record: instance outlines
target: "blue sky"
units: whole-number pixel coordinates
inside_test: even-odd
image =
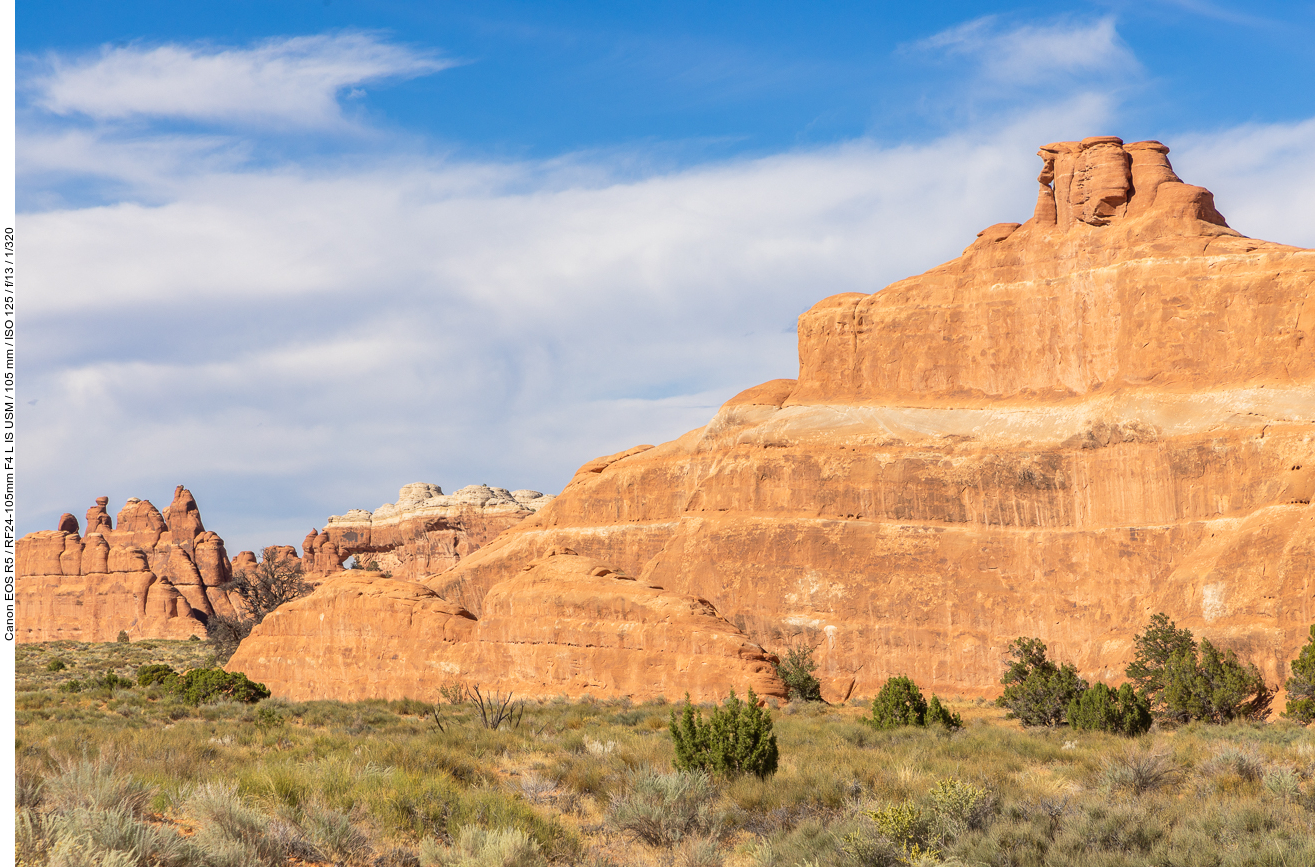
[[[22,531],[51,527],[61,511],[82,514],[98,494],[166,501],[175,483],[187,483],[231,550],[297,540],[331,513],[378,506],[409,481],[559,490],[580,463],[640,442],[660,442],[701,424],[735,391],[795,371],[794,317],[836,291],[869,291],[955,256],[986,224],[1027,218],[1034,196],[1038,144],[1099,134],[1164,140],[1182,177],[1211,188],[1232,225],[1246,234],[1315,247],[1315,5],[1177,2],[1005,4],[751,3],[419,3],[306,2],[22,3],[18,10],[19,96],[18,193],[28,281],[22,339]]]

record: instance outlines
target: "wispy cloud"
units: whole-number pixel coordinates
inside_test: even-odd
[[[1042,84],[1049,78],[1087,73],[1125,74],[1140,68],[1136,58],[1119,37],[1114,20],[1108,17],[1088,22],[1062,22],[1040,25],[1008,25],[996,16],[985,16],[936,34],[916,44],[917,48],[969,58],[978,64],[983,74],[995,81],[1004,81],[1022,85]]]
[[[140,118],[162,118],[271,127],[331,127],[345,123],[339,98],[344,89],[380,80],[429,74],[451,66],[456,62],[385,41],[370,33],[350,32],[337,34],[273,39],[245,48],[169,44],[151,47],[137,45],[102,49],[98,55],[74,60],[51,56],[30,82],[36,106],[59,116],[87,116],[100,121]]]

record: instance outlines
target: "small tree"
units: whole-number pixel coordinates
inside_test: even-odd
[[[926,721],[927,725],[939,724],[950,730],[956,730],[962,728],[962,719],[959,713],[950,711],[942,705],[937,696],[933,694],[928,706]]]
[[[873,700],[869,723],[879,729],[891,729],[904,726],[925,726],[928,705],[920,690],[912,680],[905,676],[890,677]]]
[[[764,778],[776,772],[779,754],[770,714],[760,706],[756,695],[750,687],[746,702],[738,699],[733,689],[720,707],[714,708],[710,719],[704,723],[701,712],[696,712],[687,695],[679,722],[673,709],[669,727],[675,749],[674,765],[677,770],[688,771],[700,770],[733,777],[746,772]]]
[[[995,704],[1009,709],[1008,718],[1018,718],[1024,726],[1054,726],[1063,723],[1070,702],[1088,688],[1086,682],[1078,676],[1075,668],[1069,663],[1058,666],[1047,658],[1045,644],[1038,638],[1019,638],[1010,644],[1009,651],[1011,658],[1000,681],[1006,688]]]
[[[1147,629],[1134,638],[1135,657],[1125,669],[1125,673],[1137,691],[1147,698],[1154,713],[1161,715],[1165,713],[1164,691],[1166,687],[1164,673],[1172,658],[1179,652],[1196,650],[1193,634],[1187,629],[1178,629],[1164,612],[1153,615]]]
[[[874,699],[870,718],[864,721],[879,729],[891,729],[903,726],[926,726],[939,723],[949,729],[956,729],[962,726],[961,715],[951,712],[943,706],[938,697],[933,694],[930,703],[924,698],[918,686],[907,676],[897,676],[888,679]]]
[[[1287,702],[1283,716],[1307,725],[1315,719],[1315,624],[1310,627],[1309,639],[1290,666],[1291,675],[1284,684],[1287,694]]]
[[[312,589],[306,582],[301,561],[275,546],[268,546],[262,552],[262,560],[254,569],[238,571],[220,588],[237,600],[238,615],[231,617],[211,614],[206,623],[208,639],[214,647],[218,661],[225,662],[233,655],[239,645],[268,614],[287,602],[309,594]]]
[[[1243,665],[1231,649],[1221,650],[1207,639],[1202,639],[1198,647],[1182,648],[1173,654],[1163,672],[1163,717],[1171,721],[1182,723],[1198,720],[1220,723],[1243,718],[1262,719],[1267,715],[1272,693],[1254,664]]]
[[[1134,690],[1131,684],[1125,683],[1117,691],[1098,682],[1069,702],[1066,720],[1071,727],[1081,730],[1096,730],[1133,736],[1150,730],[1152,720],[1148,700]]]
[[[813,648],[802,643],[789,648],[785,659],[776,665],[776,674],[787,686],[789,700],[822,701],[820,683],[813,673],[818,665],[813,658]]]

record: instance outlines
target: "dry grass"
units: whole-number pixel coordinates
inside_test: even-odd
[[[787,706],[773,712],[782,761],[775,777],[713,781],[711,789],[674,793],[693,821],[642,835],[654,804],[674,794],[650,783],[672,769],[667,706],[619,701],[529,702],[521,726],[489,731],[469,703],[441,705],[444,731],[435,726],[427,700],[187,705],[153,688],[58,692],[62,680],[110,671],[131,679],[139,665],[161,661],[180,669],[208,662],[204,644],[156,641],[125,645],[30,644],[18,647],[17,750],[21,865],[81,863],[399,865],[439,864],[754,865],[945,863],[1047,867],[1181,864],[1186,867],[1315,864],[1315,733],[1290,724],[1195,726],[1129,740],[1099,733],[1020,729],[993,708],[952,702],[965,718],[964,730],[875,730],[859,722],[867,707]],[[900,816],[918,816],[917,834],[896,841]]]

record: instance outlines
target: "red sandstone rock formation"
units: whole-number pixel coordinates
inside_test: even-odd
[[[1160,143],[1097,138],[1044,146],[1037,211],[1027,222],[989,226],[958,259],[869,295],[854,293],[825,298],[799,319],[800,376],[755,387],[728,401],[706,426],[658,447],[641,446],[585,464],[556,501],[426,584],[484,618],[502,586],[545,552],[565,545],[676,593],[707,599],[753,641],[778,651],[794,639],[813,643],[829,695],[872,693],[889,675],[906,674],[939,694],[995,695],[1006,646],[1015,636],[1038,636],[1087,677],[1119,682],[1135,635],[1158,610],[1198,633],[1234,646],[1279,684],[1315,616],[1315,302],[1315,252],[1249,239],[1228,227],[1208,191],[1179,181]],[[382,625],[316,597],[302,601],[304,617],[323,616],[363,660],[380,659],[370,638]],[[292,679],[271,679],[275,692],[291,690]]]
[[[134,638],[183,638],[205,635],[204,619],[213,613],[231,616],[234,610],[221,586],[231,578],[230,565],[220,536],[204,530],[194,498],[186,488],[178,486],[171,505],[163,515],[148,501],[131,498],[119,513],[117,530],[107,514],[108,497],[99,497],[87,514],[87,536],[79,538],[76,519],[67,514],[61,517],[58,530],[34,532],[17,541],[18,640],[26,642],[65,639],[84,641],[113,641],[122,630]]]
[[[784,687],[773,671],[773,658],[718,615],[709,602],[654,587],[564,548],[528,564],[524,570],[498,585],[484,600],[485,615],[477,622],[469,612],[419,584],[349,572],[327,579],[313,596],[288,603],[266,617],[252,638],[243,643],[228,665],[261,682],[279,684],[277,694],[294,699],[435,696],[442,685],[456,680],[526,696],[627,695],[637,700],[687,692],[697,701],[721,699],[730,685],[743,694],[751,687],[761,696],[785,697]]]
[[[330,516],[323,531],[312,530],[303,543],[303,561],[309,575],[324,576],[341,571],[342,563],[352,556],[363,565],[374,565],[393,576],[413,581],[449,571],[463,558],[551,502],[553,498],[531,490],[512,491],[480,485],[470,485],[446,496],[439,487],[428,483],[413,483],[400,488],[397,503],[385,503],[372,513],[358,508],[340,516]]]

